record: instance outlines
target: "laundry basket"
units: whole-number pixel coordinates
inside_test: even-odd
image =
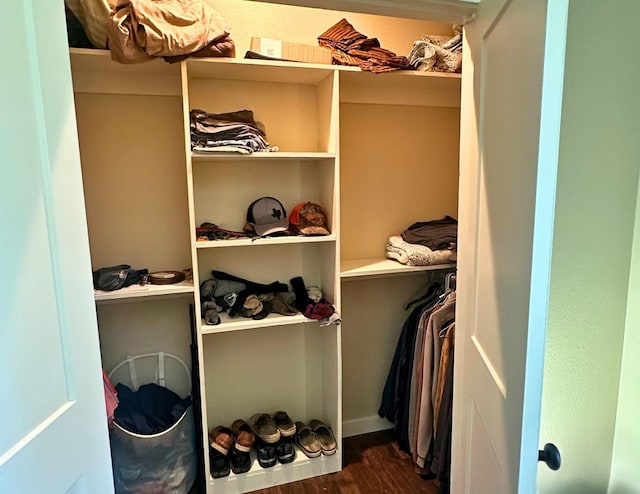
[[[159,433],[146,435],[136,433],[128,430],[114,421],[110,433],[110,439],[115,488],[117,494],[186,494],[194,483],[197,472],[197,461],[193,405],[189,405],[182,415],[173,426]],[[190,395],[191,379],[188,366],[177,356],[162,352],[129,357],[119,364],[108,374],[113,384],[122,383],[137,391],[140,383],[147,384],[152,382],[169,389],[183,398]]]

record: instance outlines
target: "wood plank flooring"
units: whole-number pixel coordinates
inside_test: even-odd
[[[424,479],[415,473],[411,459],[405,454],[396,450],[392,444],[390,431],[383,431],[344,439],[343,452],[344,469],[340,472],[258,491],[254,494],[412,494],[416,493],[437,494],[437,481]]]
[[[437,494],[438,486],[436,480],[427,480],[416,474],[410,457],[392,445],[391,431],[383,431],[344,439],[343,444],[343,457],[344,467],[341,472],[252,492],[252,494],[414,494],[418,493]],[[202,494],[195,485],[189,494]]]

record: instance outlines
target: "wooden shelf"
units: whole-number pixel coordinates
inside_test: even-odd
[[[157,59],[138,64],[123,64],[113,61],[108,50],[70,48],[70,55],[74,92],[79,93],[162,95],[181,96],[181,79],[180,64],[170,64],[161,59]]]
[[[189,78],[201,78],[317,85],[335,71],[340,73],[340,103],[364,103],[456,107],[460,107],[461,74],[411,71],[400,71],[378,74],[363,71],[358,67],[235,58],[218,58],[200,59],[195,58],[186,60]],[[160,59],[138,64],[123,64],[113,61],[108,50],[70,48],[74,91],[80,93],[159,95],[182,96],[180,63],[170,64]]]
[[[220,314],[221,318],[221,324],[217,325],[210,325],[202,324],[202,334],[212,334],[261,328],[265,328],[279,326],[300,324],[317,321],[307,318],[300,313],[293,316],[285,316],[273,313],[260,320],[255,320],[241,316],[232,318],[225,314]]]
[[[95,290],[94,293],[96,303],[125,302],[140,301],[148,298],[157,297],[179,296],[193,294],[194,290],[193,284],[188,282],[182,282],[169,285],[151,285],[149,284],[144,286],[134,285],[114,291],[107,291]]]
[[[296,162],[309,161],[328,160],[335,159],[335,153],[317,152],[257,152],[249,155],[237,154],[205,153],[192,152],[191,157],[193,162],[228,161],[279,161]]]
[[[215,492],[247,492],[263,488],[267,485],[272,486],[292,482],[314,476],[336,472],[341,469],[341,456],[340,451],[331,456],[322,456],[315,458],[307,458],[296,445],[296,459],[291,463],[283,465],[279,463],[272,467],[265,469],[260,466],[254,452],[251,453],[253,462],[250,470],[246,473],[237,475],[232,472],[229,476],[215,479],[209,475],[209,486]]]
[[[398,71],[381,74],[376,74],[362,71],[356,68],[356,70],[341,70],[340,77],[340,103],[377,104],[388,104],[417,106],[460,107],[461,89],[461,74],[417,71]]]
[[[193,58],[187,60],[187,73],[190,78],[205,78],[229,80],[235,80],[317,85],[327,77],[335,70],[334,66],[327,64],[312,64],[293,62],[231,58],[221,58],[197,59]]]
[[[332,234],[324,236],[290,236],[276,237],[256,238],[254,239],[248,238],[237,239],[231,240],[202,241],[196,242],[196,248],[200,249],[213,248],[240,247],[250,247],[271,245],[288,244],[318,243],[321,242],[336,242],[336,236]]]
[[[341,262],[341,278],[346,281],[353,279],[372,277],[379,277],[383,276],[411,274],[433,270],[450,269],[455,268],[456,264],[452,263],[423,266],[408,266],[390,259],[369,259],[347,260]]]

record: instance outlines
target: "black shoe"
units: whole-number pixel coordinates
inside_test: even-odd
[[[276,452],[278,461],[282,464],[292,463],[295,459],[296,455],[294,444],[294,438],[287,438],[283,437],[276,445]]]
[[[209,447],[210,461],[210,468],[211,474],[213,478],[217,478],[224,477],[229,475],[231,470],[230,468],[230,464],[228,455],[225,455],[211,447]]]
[[[277,463],[277,459],[276,444],[269,444],[265,442],[260,438],[256,438],[256,441],[254,445],[257,453],[258,462],[262,468],[267,468],[275,466]]]
[[[232,471],[236,474],[240,474],[248,472],[250,470],[252,463],[251,456],[249,452],[245,452],[239,451],[233,447],[229,454],[230,463]]]

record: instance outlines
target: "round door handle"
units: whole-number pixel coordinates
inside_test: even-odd
[[[561,465],[561,457],[560,453],[558,449],[555,445],[551,443],[546,443],[543,450],[539,450],[538,459],[539,462],[544,462],[550,469],[555,471],[559,469]]]

